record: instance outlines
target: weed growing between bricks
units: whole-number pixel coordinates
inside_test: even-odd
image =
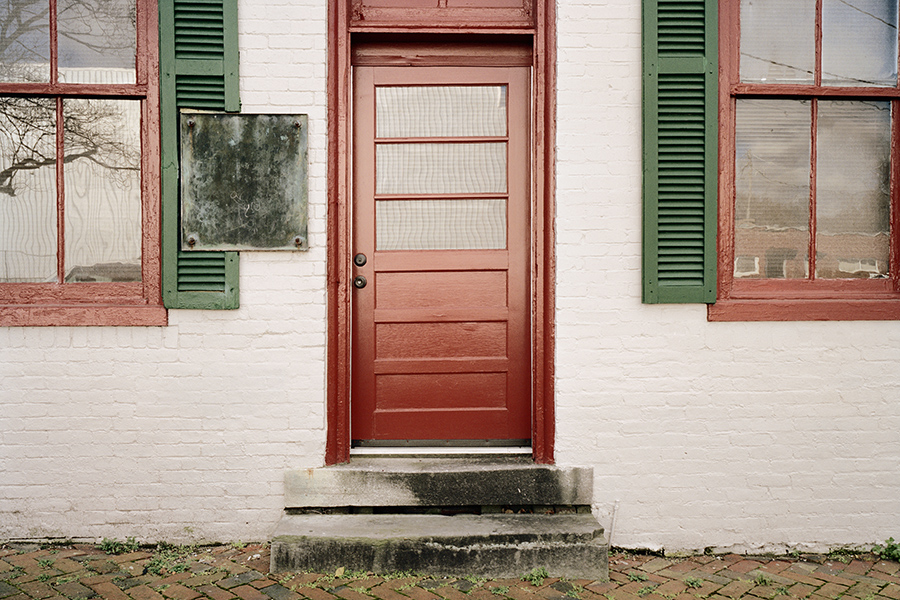
[[[8,544],[0,546],[0,600],[641,600],[900,600],[900,564],[894,554],[893,539],[872,553],[842,548],[825,555],[753,556],[707,554],[675,558],[655,554],[614,550],[609,557],[609,581],[565,580],[539,567],[512,579],[488,579],[472,576],[459,578],[407,572],[377,574],[341,568],[332,573],[269,573],[269,545],[245,543],[209,546],[141,546],[130,537],[123,542],[104,540],[99,544]]]

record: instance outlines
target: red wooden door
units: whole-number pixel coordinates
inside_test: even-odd
[[[353,145],[353,244],[354,264],[351,417],[351,436],[354,441],[499,440],[514,444],[531,439],[530,252],[529,67],[355,67],[354,72]]]

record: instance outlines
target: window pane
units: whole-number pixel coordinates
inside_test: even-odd
[[[136,13],[134,0],[58,0],[58,24],[59,78],[61,82],[76,83],[135,83]]]
[[[506,135],[506,86],[420,86],[416,87],[376,87],[376,137],[425,137],[502,136]]]
[[[0,97],[0,282],[35,282],[56,281],[57,263],[57,230],[56,179],[54,166],[56,162],[55,135],[56,122],[55,101],[50,99]]]
[[[506,143],[456,144],[425,143],[421,144],[381,144],[376,146],[376,194],[441,194],[464,193],[506,193]]]
[[[790,83],[814,84],[815,50],[815,0],[741,0],[740,74],[743,82]]]
[[[452,249],[501,249],[506,247],[506,201],[502,199],[485,199],[467,200],[376,201],[376,246],[378,250]]]
[[[737,100],[736,143],[735,256],[741,259],[735,268],[735,278],[805,278],[808,270],[810,149],[811,110],[809,101],[773,100]],[[758,268],[748,268],[758,262]]]
[[[820,101],[818,112],[818,152],[816,216],[817,222],[817,249],[816,276],[823,278],[866,278],[887,276],[889,255],[891,110],[889,102]]]
[[[50,75],[49,1],[45,0],[3,0],[0,11],[0,82],[49,82]]]
[[[65,199],[66,281],[139,281],[141,277],[140,109],[140,101],[104,100],[78,100],[64,101],[65,129]]]
[[[850,86],[893,86],[897,85],[898,47],[898,0],[823,0],[823,14],[822,83],[826,84]]]

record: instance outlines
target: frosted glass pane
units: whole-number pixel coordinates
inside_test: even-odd
[[[815,0],[741,0],[740,74],[743,82],[814,84],[815,50]]]
[[[506,181],[507,156],[505,143],[468,143],[452,144],[425,143],[421,144],[380,144],[376,146],[376,194],[437,194],[460,193],[505,193],[507,188]]]
[[[0,282],[36,282],[57,281],[57,218],[55,165],[56,161],[55,139],[56,117],[54,99],[0,97]]]
[[[460,200],[376,201],[376,249],[381,250],[470,249],[501,249],[506,247],[506,201],[502,199],[466,199]]]
[[[139,281],[141,277],[140,108],[140,101],[116,100],[66,100],[63,105],[66,122],[64,143],[66,159],[64,172],[65,190],[66,253],[65,258],[66,281],[78,282],[95,281]]]
[[[851,86],[893,86],[897,85],[898,45],[898,0],[823,0],[823,19],[822,78],[823,84]]]
[[[816,217],[817,221],[817,251],[816,276],[823,278],[871,278],[888,276],[890,216],[890,181],[891,111],[889,102],[820,101],[818,112],[818,152]]]
[[[58,0],[59,78],[61,82],[74,83],[135,83],[136,14],[134,0]]]
[[[810,146],[811,109],[809,101],[771,100],[738,100],[736,118],[735,277],[772,278],[804,278],[808,273]],[[755,263],[759,268],[748,268]]]
[[[376,87],[376,137],[429,137],[506,136],[506,86],[416,86],[412,87]]]
[[[0,82],[50,82],[50,57],[49,2],[45,0],[5,0],[0,7]]]

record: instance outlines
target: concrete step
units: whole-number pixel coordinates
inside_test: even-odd
[[[271,549],[271,572],[302,571],[330,573],[341,567],[353,570],[381,573],[403,571],[462,577],[469,575],[498,578],[519,577],[535,568],[545,567],[551,575],[580,579],[601,580],[608,576],[608,549],[601,526],[591,514],[523,514],[461,515],[367,514],[285,514],[275,531]]]
[[[534,464],[529,458],[500,459],[494,458],[356,458],[350,463],[320,468],[288,471],[285,476],[285,508],[368,507],[481,506],[590,506],[593,488],[592,468],[564,467]]]

